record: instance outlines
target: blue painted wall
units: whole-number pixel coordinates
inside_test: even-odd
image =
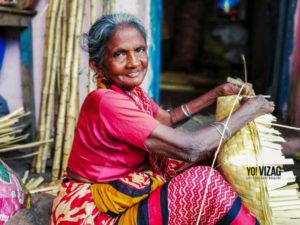
[[[149,50],[150,65],[153,74],[152,75],[152,80],[150,81],[150,85],[148,91],[149,95],[158,103],[159,103],[160,95],[160,84],[161,62],[161,36],[162,14],[162,0],[151,0],[150,11],[150,25],[151,33],[150,31],[151,36],[152,44]]]

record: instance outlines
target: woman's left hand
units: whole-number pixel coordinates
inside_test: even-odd
[[[240,90],[241,86],[236,84],[230,83],[226,83],[222,84],[215,88],[215,90],[217,94],[218,97],[221,96],[233,95],[238,94],[239,90]]]
[[[218,97],[221,96],[225,96],[238,94],[239,90],[240,92],[241,87],[240,85],[231,83],[225,83],[221,85],[220,85],[215,89]],[[252,86],[249,82],[242,92],[242,94],[250,95],[254,95],[254,89],[253,91]]]

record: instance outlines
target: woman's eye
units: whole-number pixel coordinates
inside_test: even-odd
[[[136,49],[136,52],[139,53],[145,52],[146,48],[145,50],[145,47],[140,47]]]
[[[119,52],[115,52],[113,55],[113,57],[117,57],[115,58],[120,57],[125,55],[125,52],[123,51],[117,51]]]

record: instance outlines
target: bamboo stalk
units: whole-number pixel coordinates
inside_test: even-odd
[[[68,27],[68,19],[67,21],[68,15],[68,1],[64,1],[63,3],[64,9],[63,8],[62,23],[62,27],[61,40],[62,38],[61,45],[61,60],[60,58],[61,64],[61,74],[59,83],[60,83],[58,91],[60,95],[61,94],[63,81],[63,76],[66,63],[66,53],[67,47]]]
[[[108,14],[113,13],[115,6],[115,1],[117,0],[103,0],[103,14]]]
[[[48,101],[46,113],[45,126],[45,139],[50,139],[51,133],[52,123],[52,119],[54,112],[53,110],[54,106],[54,101],[55,85],[56,77],[59,72],[57,65],[58,64],[60,55],[59,56],[59,51],[61,43],[61,39],[56,37],[54,45],[54,49],[53,60],[51,66],[50,80],[50,84],[48,96]],[[48,157],[50,157],[50,144],[48,143],[43,146],[42,153],[41,172],[45,174],[46,166],[46,162]],[[58,14],[56,20],[57,20],[55,28],[58,28],[55,30],[57,30],[56,34],[59,38],[61,36],[60,32],[61,30],[59,26],[61,24],[59,23],[62,17],[63,9],[63,4],[59,4]]]
[[[64,136],[65,128],[66,103],[70,80],[71,67],[72,63],[72,58],[73,54],[72,49],[74,41],[75,21],[76,16],[77,0],[74,0],[71,4],[71,8],[68,23],[68,32],[66,56],[63,75],[63,80],[61,90],[61,95],[59,103],[59,108],[57,121],[56,126],[56,135],[55,152],[54,165],[52,171],[52,181],[57,180],[59,175],[60,162]]]
[[[42,92],[41,105],[40,113],[39,134],[39,140],[44,140],[46,135],[46,129],[45,131],[46,121],[46,116],[47,104],[50,104],[48,100],[50,84],[51,82],[51,70],[53,62],[53,58],[54,40],[54,33],[56,25],[56,13],[57,13],[60,1],[56,0],[52,0],[54,1],[50,1],[50,5],[48,13],[49,25],[48,30],[48,34],[46,42],[46,49],[47,49],[45,57],[45,62],[46,64],[44,68],[44,84]],[[42,170],[43,153],[43,149],[41,146],[39,149],[38,147],[39,154],[37,158],[36,165],[36,172],[40,173]]]
[[[67,6],[65,2],[63,5],[62,3],[62,10],[61,14],[60,19],[62,26],[61,32],[59,33],[59,37],[60,35],[62,39],[60,44],[62,47],[61,51],[59,53],[60,61],[61,66],[57,68],[58,74],[61,74],[63,66],[64,59],[62,57],[65,52],[65,50],[63,49],[65,46],[65,40],[66,34],[64,34],[66,28],[66,24]],[[57,140],[56,143],[54,154],[54,157],[52,167],[52,180],[57,180],[60,168],[61,162],[61,153],[62,149],[61,147],[57,148]],[[62,76],[59,76],[58,78],[57,76],[57,80],[60,80]]]
[[[74,134],[76,123],[76,114],[77,110],[75,106],[76,106],[77,97],[78,83],[79,68],[80,56],[80,40],[82,29],[83,18],[84,12],[84,7],[85,5],[83,1],[79,1],[77,15],[76,28],[75,33],[74,54],[74,58],[72,71],[71,82],[70,102],[70,107],[68,107],[67,123],[66,127],[67,126],[64,146],[63,151],[63,162],[62,166],[61,175],[64,173],[67,167],[67,164],[72,145]]]
[[[90,0],[90,24],[92,25],[96,20],[96,5],[97,1],[95,0]],[[89,93],[96,88],[95,87],[93,80],[94,73],[92,69],[90,68],[89,67],[88,80],[88,93]]]

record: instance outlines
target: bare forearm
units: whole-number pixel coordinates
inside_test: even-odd
[[[213,126],[209,126],[200,130],[196,131],[193,135],[195,140],[197,140],[203,145],[204,145],[207,151],[217,148],[221,139],[221,134],[224,133],[223,136],[223,142],[227,141],[232,135],[238,131],[248,123],[253,120],[255,116],[254,112],[246,111],[245,107],[241,109],[234,113],[232,115],[228,121],[228,124],[227,122],[227,118],[222,121],[218,123],[213,124]],[[226,123],[227,123],[228,130],[225,129]]]
[[[211,154],[218,145],[220,141],[224,128],[225,130],[226,119],[215,125],[202,128],[197,131],[191,132],[184,132],[177,129],[173,129],[162,124],[155,128],[146,142],[146,145],[149,149],[151,151],[176,157],[179,159],[185,160],[191,162],[200,161],[203,156]],[[258,97],[247,99],[246,101],[238,110],[231,115],[227,125],[229,131],[226,132],[222,141],[225,141],[232,135],[258,116],[274,111],[274,103],[266,100],[261,96],[256,96]],[[166,144],[160,147],[160,142],[164,143]],[[163,151],[167,151],[164,154]]]
[[[215,89],[211,91],[210,91],[203,95],[185,104],[174,109],[170,112],[170,117],[171,125],[173,126],[182,121],[188,118],[184,111],[189,114],[193,115],[197,113],[206,107],[210,105],[215,102],[218,96],[215,90]]]
[[[192,158],[193,153],[192,155],[191,153],[195,150],[186,148],[181,148],[169,143],[164,142],[156,138],[148,138],[145,143],[146,147],[147,147],[148,151],[169,157],[170,158],[181,160],[186,162],[205,161],[210,157],[212,153],[209,151],[203,151],[199,154],[197,154],[197,158]]]

